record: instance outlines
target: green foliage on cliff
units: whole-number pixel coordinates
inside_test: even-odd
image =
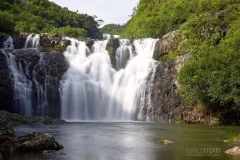
[[[126,37],[143,38],[147,37],[160,38],[165,34],[171,31],[181,28],[183,24],[190,20],[194,15],[199,16],[204,13],[209,12],[213,13],[221,10],[227,6],[233,4],[239,3],[239,0],[140,0],[135,16],[132,17],[127,24],[122,34],[122,37]]]
[[[11,33],[15,32],[14,31],[14,27],[15,25],[13,21],[12,15],[7,12],[3,11],[0,11],[0,32]]]
[[[114,35],[120,35],[124,29],[125,25],[113,24],[108,24],[104,26],[100,29],[102,33],[104,33]]]
[[[180,30],[179,38],[181,39],[178,49],[165,56],[163,60],[175,60],[177,55],[182,55],[189,53],[193,56],[192,60],[184,64],[178,76],[180,85],[180,92],[182,97],[188,102],[197,106],[201,105],[206,107],[210,113],[215,113],[226,123],[231,123],[240,124],[239,116],[240,114],[240,32],[240,0],[153,0],[140,0],[136,14],[128,23],[122,34],[123,37],[133,37],[137,38],[150,37],[160,38],[167,33],[176,29]],[[226,122],[227,117],[233,120],[232,122]]]
[[[230,1],[222,1],[216,4],[215,8],[206,2],[202,15],[195,15],[188,19],[188,20],[181,28],[182,35],[183,39],[180,45],[180,54],[191,53],[195,58],[184,65],[179,75],[180,90],[183,97],[193,104],[200,104],[208,108],[209,111],[219,115],[223,123],[231,123],[240,124],[239,116],[240,110],[240,48],[239,44],[240,40],[240,20],[239,22],[240,14],[240,4],[235,0]],[[226,119],[232,119],[233,121],[226,121]]]
[[[36,33],[45,32],[52,32],[52,30],[56,28],[60,28],[69,26],[73,28],[79,28],[83,29],[87,31],[87,36],[93,38],[101,38],[101,34],[99,28],[98,20],[94,17],[84,14],[79,14],[76,12],[70,11],[66,8],[62,8],[54,3],[47,0],[0,0],[0,7],[1,11],[8,13],[15,24],[15,32],[32,32]],[[1,29],[2,32],[10,33],[11,31]],[[4,16],[0,16],[0,22],[4,21]],[[6,26],[9,26],[11,29],[11,25],[10,26],[7,22]]]
[[[52,29],[51,34],[56,34],[62,36],[67,36],[79,38],[83,38],[86,37],[87,33],[87,31],[83,29],[79,28],[73,28],[69,26],[65,27],[59,28],[56,28]]]

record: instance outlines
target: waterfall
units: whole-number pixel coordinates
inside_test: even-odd
[[[5,55],[8,67],[10,72],[13,89],[14,98],[13,96],[15,112],[26,116],[30,116],[35,114],[40,115],[46,115],[44,110],[48,106],[47,95],[47,86],[49,83],[49,70],[48,66],[44,62],[44,54],[40,54],[36,49],[23,49],[22,52],[23,54],[25,51],[28,56],[30,56],[29,54],[35,53],[36,58],[38,58],[38,62],[30,72],[29,67],[33,62],[26,61],[27,59],[22,58],[21,55],[16,56],[14,52],[13,40],[10,36],[4,43],[4,49],[1,50],[4,55]],[[29,35],[26,41],[25,46],[29,46],[36,47],[38,46],[39,36],[37,35],[33,37],[33,35]],[[42,85],[37,80],[37,76],[39,76],[39,72],[44,78]],[[34,102],[34,92],[36,92],[37,99]]]
[[[48,66],[45,65],[44,59],[44,55],[42,54],[40,54],[40,58],[37,65],[34,67],[33,74],[33,81],[35,85],[37,93],[37,112],[41,114],[39,115],[44,115],[46,107],[48,107],[47,94],[47,86],[49,83],[49,75]],[[40,85],[40,84],[37,80],[37,71],[43,71],[44,77],[44,86]]]
[[[40,35],[38,34],[32,34],[28,35],[28,36],[26,40],[24,48],[38,48],[40,39]]]
[[[29,75],[29,71],[26,62],[21,62],[16,60],[16,57],[10,52],[12,51],[7,49],[13,49],[13,42],[11,37],[9,37],[7,41],[4,43],[5,49],[3,50],[2,51],[5,56],[7,60],[7,62],[12,78],[13,87],[14,91],[14,98],[13,96],[15,106],[18,113],[28,116],[32,115],[32,82],[27,78]]]
[[[103,38],[104,40],[108,40],[111,39],[111,35],[109,34],[103,34]]]
[[[123,40],[120,40],[120,47],[117,49],[116,54],[116,66],[117,70],[119,70],[123,68],[127,65],[128,60],[132,59],[133,57],[133,53],[132,49],[133,51],[132,45],[131,45],[129,40],[125,39],[121,39]]]
[[[116,56],[117,62],[117,71],[113,69],[108,52],[106,50],[107,41],[96,41],[93,47],[93,52],[90,56],[86,56],[87,48],[85,42],[81,42],[73,39],[71,39],[71,45],[66,50],[64,54],[70,64],[70,68],[63,77],[60,83],[61,97],[61,118],[74,121],[86,121],[91,120],[110,121],[141,120],[140,112],[142,107],[138,104],[145,104],[139,101],[144,101],[143,96],[147,77],[152,70],[157,66],[158,62],[152,59],[155,45],[157,40],[151,39],[135,40],[132,44],[127,40],[121,40],[121,45],[117,50]],[[136,49],[136,54],[133,54],[133,44]]]

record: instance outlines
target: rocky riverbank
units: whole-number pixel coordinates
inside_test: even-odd
[[[60,119],[56,119],[47,117],[27,117],[16,114],[10,113],[2,110],[1,112],[0,110],[0,118],[1,116],[0,123],[0,158],[8,155],[12,149],[15,153],[15,151],[20,152],[37,152],[47,150],[58,150],[63,148],[63,146],[56,141],[50,134],[44,133],[30,133],[22,137],[20,137],[16,138],[13,126],[20,125],[59,125],[65,123],[65,121]]]

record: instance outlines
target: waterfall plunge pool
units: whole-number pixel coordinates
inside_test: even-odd
[[[19,126],[14,128],[16,132],[16,136],[21,136],[30,132],[44,132],[52,134],[55,138],[57,140],[64,145],[64,149],[61,151],[67,155],[45,155],[41,153],[35,154],[14,154],[10,155],[9,160],[23,160],[28,159],[41,160],[45,159],[52,160],[193,160],[237,160],[239,157],[227,155],[223,152],[232,147],[222,141],[233,135],[238,135],[240,132],[240,127],[228,126],[187,125],[183,124],[162,124],[154,123],[128,122],[78,122],[76,123],[67,123],[63,125],[37,126]],[[187,150],[192,148],[219,148],[221,151],[220,155],[187,156]],[[163,145],[160,144],[161,139],[167,139],[173,141],[175,144]]]

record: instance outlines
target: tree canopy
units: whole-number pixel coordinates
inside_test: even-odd
[[[96,17],[93,17],[86,14],[80,14],[76,12],[70,11],[66,8],[62,8],[54,3],[47,0],[0,0],[1,17],[0,22],[4,22],[6,27],[7,28],[11,28],[10,30],[6,29],[2,29],[1,28],[1,32],[11,33],[13,29],[16,32],[32,32],[36,33],[45,32],[54,32],[51,30],[56,30],[56,28],[69,27],[75,28],[79,28],[87,32],[86,36],[92,38],[101,38],[102,34],[101,35],[99,28],[98,30],[100,20],[97,20]],[[9,22],[6,24],[6,18],[4,18],[4,15],[9,18]],[[13,23],[9,24],[11,21],[14,22],[14,28],[12,24]]]

